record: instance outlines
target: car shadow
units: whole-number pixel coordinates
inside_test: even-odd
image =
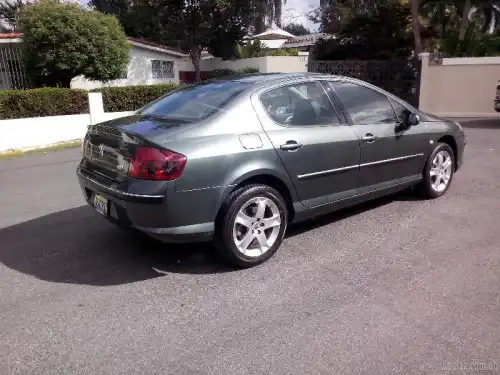
[[[237,271],[219,258],[210,244],[163,244],[132,232],[120,229],[101,218],[87,205],[47,215],[19,224],[0,229],[0,262],[10,269],[50,282],[103,286],[118,285],[161,277],[170,273],[193,274],[211,274]],[[413,200],[414,194],[406,192],[365,203],[295,225],[290,227],[286,237],[292,237],[310,230],[327,225],[392,202],[396,200]]]
[[[217,259],[211,246],[206,244],[180,245],[163,244],[118,228],[101,218],[88,205],[48,215],[16,225],[0,229],[0,262],[12,269],[46,281],[103,286],[125,284],[163,276],[168,273],[182,273],[201,274],[227,272],[232,270]]]
[[[397,200],[421,200],[421,198],[413,198],[411,193],[404,192],[376,199],[330,213],[319,216],[316,218],[301,222],[290,226],[287,232],[287,237],[293,237],[317,228],[335,223],[356,215],[391,203]]]

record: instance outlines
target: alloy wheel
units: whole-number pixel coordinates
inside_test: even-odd
[[[256,257],[260,256],[269,250],[277,240],[282,223],[281,215],[277,204],[269,198],[263,197],[254,197],[246,202],[237,213],[233,227],[233,240],[235,245],[239,252],[248,257]]]
[[[430,172],[430,178],[431,186],[433,190],[439,193],[443,192],[447,187],[450,181],[452,173],[453,164],[451,156],[446,150],[442,150],[437,153],[432,161]]]

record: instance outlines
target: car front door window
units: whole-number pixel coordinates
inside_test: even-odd
[[[358,85],[347,82],[335,82],[334,87],[342,102],[345,108],[352,120],[353,124],[361,125],[366,124],[384,124],[398,122],[393,109],[386,96],[371,89]]]

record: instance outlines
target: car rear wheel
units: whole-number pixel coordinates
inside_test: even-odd
[[[255,266],[264,262],[274,255],[281,244],[287,227],[288,218],[286,204],[279,192],[267,185],[253,184],[238,189],[230,195],[222,207],[216,230],[216,246],[220,253],[234,265],[240,268],[246,268]]]
[[[454,174],[454,153],[452,149],[448,144],[442,143],[438,143],[436,147],[429,157],[424,170],[424,179],[421,186],[421,191],[427,198],[437,198],[445,194],[451,184]]]

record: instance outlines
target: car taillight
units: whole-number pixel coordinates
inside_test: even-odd
[[[134,157],[131,161],[129,167],[128,176],[138,179],[153,180],[174,180],[179,178],[183,171],[187,161],[186,156],[172,151],[162,150],[141,146],[136,149]]]

